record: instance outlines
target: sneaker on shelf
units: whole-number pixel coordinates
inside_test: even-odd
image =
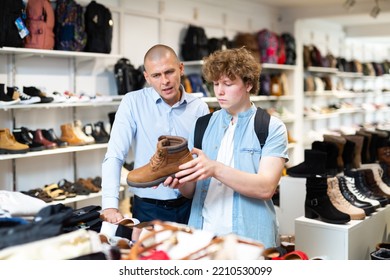
[[[23,86],[23,92],[28,95],[32,97],[38,97],[41,99],[40,103],[49,103],[53,102],[54,98],[46,96],[46,94],[37,88],[32,86],[28,87]]]
[[[47,94],[45,94],[49,97],[53,98],[53,103],[62,103],[66,102],[67,98],[62,94],[60,92],[54,91],[54,92]]]
[[[41,98],[36,96],[32,96],[28,95],[23,92],[17,91],[19,92],[20,104],[32,104],[39,103],[41,102]]]
[[[8,87],[7,88],[7,94],[5,91],[5,86],[4,84],[0,84],[0,106],[7,106],[16,104],[20,102],[20,101],[19,97],[15,98],[13,98],[13,87],[11,93]]]

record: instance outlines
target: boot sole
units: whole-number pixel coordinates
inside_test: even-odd
[[[135,182],[129,181],[127,178],[127,184],[131,187],[140,188],[144,188],[155,187],[159,185],[163,182],[169,177],[171,176],[171,177],[175,178],[174,174],[171,174],[157,179],[153,181],[145,182]]]
[[[30,151],[30,149],[16,150],[0,149],[0,154],[13,154],[28,153],[26,152]]]

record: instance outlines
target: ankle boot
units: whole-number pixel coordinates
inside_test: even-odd
[[[56,143],[58,147],[67,147],[68,145],[68,143],[59,139],[55,133],[53,128],[49,128],[51,129],[43,129],[42,132],[43,136],[50,141]]]
[[[328,185],[327,184],[327,177],[318,178],[312,177],[306,179],[306,187],[305,210],[305,218],[315,219],[317,218],[322,221],[327,223],[338,224],[344,224],[350,221],[351,219],[349,215],[338,210],[331,202],[327,192]]]
[[[30,131],[34,136],[33,138],[35,142],[42,144],[45,148],[46,149],[53,149],[58,147],[56,143],[51,141],[50,141],[43,136],[42,131],[41,129],[38,129],[34,131]]]
[[[12,154],[25,153],[29,151],[29,146],[18,142],[8,128],[3,128],[1,129],[0,130],[0,154]]]
[[[157,150],[150,160],[149,163],[141,167],[130,171],[127,176],[127,182],[129,186],[136,187],[141,187],[141,188],[157,186],[161,183],[164,182],[167,177],[172,176],[179,171],[178,166],[193,159],[192,155],[188,149],[186,139],[178,136],[160,136],[157,145]]]
[[[387,195],[385,196],[389,196],[390,194],[390,186],[382,179],[385,177],[385,173],[383,168],[381,164],[377,163],[372,163],[374,164],[366,164],[362,165],[362,168],[367,168],[372,170],[374,177],[376,183],[383,193]]]
[[[322,176],[326,175],[326,166],[327,155],[325,152],[314,150],[308,150],[307,148],[304,152],[304,162],[301,163],[295,166],[291,167],[286,170],[287,175],[293,177],[306,178],[310,177],[314,177],[318,175]]]
[[[354,178],[355,188],[357,189],[364,195],[370,199],[379,202],[381,208],[388,204],[388,198],[386,197],[374,194],[370,188],[367,185],[363,172],[360,170],[347,170],[349,171],[345,171],[345,175]]]
[[[324,141],[314,141],[312,144],[312,149],[315,150],[324,152],[327,153],[325,166],[327,174],[331,176],[335,176],[338,172],[337,158],[338,156],[338,148],[336,144],[332,142]]]
[[[341,193],[346,200],[354,206],[363,210],[364,210],[366,216],[368,216],[375,212],[376,209],[371,203],[360,200],[348,189],[346,180],[344,176],[340,175],[341,176],[337,176],[339,188]]]
[[[44,145],[40,143],[35,142],[34,140],[34,136],[27,127],[21,127],[19,128],[14,128],[12,132],[16,140],[21,143],[29,146],[29,150],[32,151],[41,151],[45,149]]]
[[[355,143],[355,148],[353,156],[352,164],[352,168],[358,168],[361,166],[362,162],[361,157],[363,145],[364,137],[359,135],[344,135],[344,138]]]
[[[390,166],[384,163],[379,163],[380,166],[383,172],[380,172],[380,175],[382,180],[386,185],[390,187]]]
[[[377,154],[379,163],[383,163],[389,166],[390,166],[390,146],[385,146],[377,149]]]
[[[343,154],[345,143],[346,145],[346,139],[341,136],[325,134],[324,136],[323,134],[324,141],[332,142],[336,144],[338,148],[337,164],[338,168],[338,172],[342,172],[344,168]]]
[[[20,102],[20,100],[18,97],[17,99],[13,99],[12,95],[8,95],[5,91],[5,86],[4,84],[0,84],[0,105],[6,105],[4,106],[16,104]]]
[[[365,219],[366,216],[364,210],[356,207],[351,204],[350,202],[345,199],[340,190],[339,185],[338,178],[336,177],[331,177],[327,178],[327,185],[328,183],[327,193],[332,204],[340,211],[349,215],[352,220],[361,220]]]
[[[70,146],[85,145],[86,143],[84,140],[79,138],[76,133],[72,124],[70,123],[66,124],[61,125],[61,133],[60,140],[63,141],[67,142]]]
[[[90,135],[87,135],[83,130],[83,128],[81,120],[74,120],[73,126],[75,132],[78,137],[79,138],[83,140],[86,144],[93,144],[96,142],[94,137]]]
[[[367,187],[372,191],[374,195],[386,197],[389,199],[390,198],[390,194],[385,193],[379,186],[375,178],[373,170],[369,168],[363,169],[365,168],[360,168],[362,169],[358,169],[363,173],[366,183]]]

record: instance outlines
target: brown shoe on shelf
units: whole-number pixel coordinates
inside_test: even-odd
[[[91,180],[89,177],[89,179],[79,178],[75,183],[75,185],[80,185],[89,190],[90,192],[95,193],[99,192],[101,189],[94,185]]]
[[[38,129],[34,131],[30,131],[33,135],[34,139],[33,137],[34,142],[36,142],[43,145],[45,148],[46,149],[53,149],[58,147],[57,143],[53,142],[49,140],[44,137],[41,129]]]
[[[18,142],[8,128],[4,128],[0,129],[0,154],[12,154],[25,153],[29,151],[29,146],[25,144]]]
[[[177,136],[160,136],[157,145],[157,150],[151,158],[149,163],[139,168],[130,171],[127,176],[127,182],[129,186],[143,188],[156,186],[163,182],[167,177],[172,176],[179,171],[178,166],[193,159],[192,155],[188,149],[187,142],[185,138]]]
[[[83,139],[79,138],[76,133],[74,127],[71,123],[67,123],[69,124],[65,124],[61,125],[61,135],[60,140],[66,142],[71,146],[85,145],[86,143]]]

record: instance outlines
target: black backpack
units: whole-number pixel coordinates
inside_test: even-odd
[[[23,39],[20,37],[18,29],[15,23],[16,19],[20,18],[20,19],[24,21],[25,13],[25,6],[22,0],[1,0],[0,3],[0,47],[6,46],[11,47],[23,47]]]
[[[266,140],[268,136],[268,131],[270,119],[269,113],[265,110],[257,106],[257,109],[254,122],[254,126],[255,132],[259,141],[261,148],[265,145]],[[204,133],[208,125],[210,119],[213,112],[198,118],[196,124],[195,128],[194,141],[194,147],[202,150],[202,141]]]
[[[197,60],[201,60],[205,56],[209,55],[208,39],[205,32],[204,28],[192,25],[187,28],[183,43],[181,46],[181,54],[182,58],[186,61]]]
[[[120,58],[117,62],[114,67],[114,71],[118,92],[119,95],[123,95],[128,92],[140,89],[145,85],[145,79],[142,71],[140,66],[137,70],[132,64],[129,59],[125,58]]]
[[[87,36],[87,43],[85,49],[88,52],[107,53],[111,53],[111,48],[113,33],[113,22],[111,13],[109,9],[105,6],[96,2],[97,1],[92,1],[86,6],[85,17],[85,25]]]

